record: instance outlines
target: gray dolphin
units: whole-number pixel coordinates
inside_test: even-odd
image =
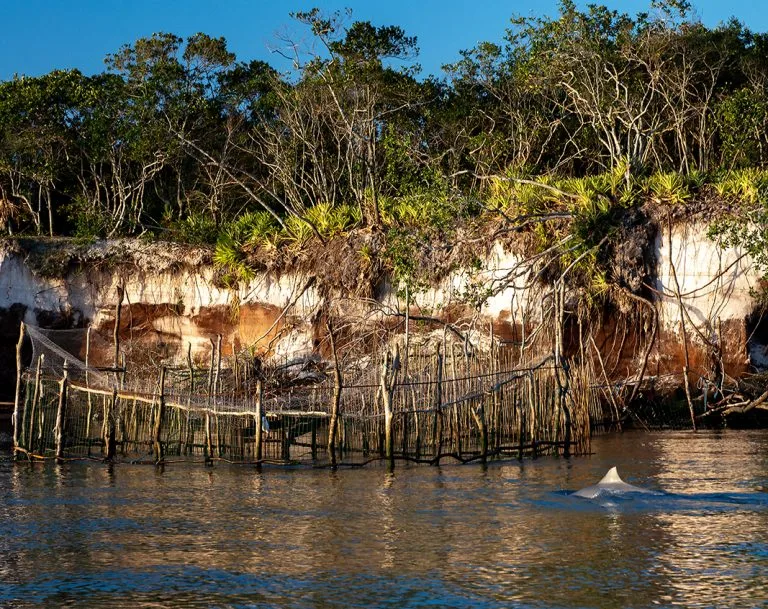
[[[602,479],[597,484],[586,487],[572,494],[574,496],[593,499],[603,494],[618,494],[631,492],[657,495],[661,493],[632,485],[624,482],[619,475],[616,467],[612,467]]]

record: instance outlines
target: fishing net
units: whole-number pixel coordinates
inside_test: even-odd
[[[53,330],[27,325],[26,331],[32,346],[31,368],[35,370],[39,369],[43,375],[56,378],[63,377],[65,366],[71,381],[90,387],[108,389],[114,385],[115,381],[113,376],[104,371],[105,366],[93,364],[105,364],[92,356],[108,351],[109,344],[97,333],[82,329]]]
[[[21,396],[19,447],[33,456],[47,458],[60,451],[68,458],[101,457],[134,461],[156,460],[159,446],[164,460],[196,461],[216,459],[244,463],[257,461],[256,437],[260,442],[260,458],[281,463],[316,462],[327,455],[331,406],[338,399],[337,456],[345,463],[364,463],[385,456],[386,425],[390,425],[394,454],[418,462],[436,463],[444,456],[464,461],[490,454],[502,456],[556,452],[571,444],[574,452],[589,452],[589,423],[597,407],[593,368],[573,365],[569,371],[572,394],[565,402],[550,355],[521,363],[513,352],[470,356],[461,344],[446,343],[438,353],[432,346],[412,346],[398,381],[385,391],[381,353],[373,352],[364,364],[346,370],[340,394],[320,360],[287,361],[267,369],[234,355],[223,359],[214,343],[208,367],[195,367],[191,357],[182,365],[173,365],[173,358],[153,354],[136,364],[132,355],[148,350],[139,342],[127,341],[119,370],[114,367],[114,343],[93,329],[51,330],[27,326],[32,353]],[[389,395],[389,420],[384,405],[384,395]],[[61,430],[53,424],[58,416],[64,421]],[[66,369],[70,385],[60,382]],[[152,368],[140,362],[154,360]]]

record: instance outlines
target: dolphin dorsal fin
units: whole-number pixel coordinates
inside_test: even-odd
[[[600,481],[599,484],[618,483],[623,483],[619,475],[616,466],[612,467]]]

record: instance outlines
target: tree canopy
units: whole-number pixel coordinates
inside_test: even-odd
[[[349,13],[324,14],[316,9],[292,15],[315,41],[304,48],[290,42],[281,52],[293,59],[295,70],[283,75],[263,61],[238,61],[223,39],[200,33],[185,39],[166,32],[140,39],[107,56],[105,72],[87,77],[76,70],[56,71],[36,78],[22,77],[0,83],[0,222],[6,232],[94,237],[149,234],[190,242],[214,242],[245,216],[297,239],[306,234],[325,240],[327,220],[318,210],[336,213],[339,229],[353,225],[378,229],[404,223],[397,202],[407,201],[420,221],[429,222],[427,210],[449,201],[476,201],[481,208],[499,192],[494,177],[554,176],[571,179],[618,170],[628,177],[674,172],[684,176],[765,167],[768,154],[768,34],[754,32],[735,19],[711,29],[695,19],[687,1],[655,0],[646,12],[632,15],[595,4],[581,10],[572,0],[562,0],[554,17],[512,17],[505,37],[461,52],[461,60],[446,66],[444,79],[419,77],[417,40],[398,26],[351,20]]]

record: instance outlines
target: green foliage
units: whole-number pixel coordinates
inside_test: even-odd
[[[768,216],[768,207],[765,203],[737,216],[728,216],[722,217],[713,222],[709,230],[709,237],[719,242],[722,247],[735,247],[749,255],[752,261],[764,276],[768,276]]]
[[[361,222],[361,214],[358,207],[345,205],[319,204],[308,209],[302,217],[294,215],[284,218],[282,226],[273,215],[265,211],[246,212],[225,226],[217,238],[214,259],[215,263],[231,274],[235,280],[247,280],[252,278],[254,271],[249,262],[251,255],[260,250],[276,250],[282,247],[298,250],[313,240],[319,238],[326,240],[336,237],[353,228]]]
[[[719,196],[736,204],[735,210],[717,218],[710,227],[709,237],[718,241],[725,247],[737,247],[749,255],[752,261],[764,275],[768,275],[768,171],[751,168],[740,170],[730,171],[718,177],[712,186]]]
[[[755,168],[748,168],[743,170],[728,171],[718,177],[713,184],[714,190],[720,197],[752,205],[765,199],[768,192],[768,171]]]
[[[573,265],[570,272],[586,289],[585,294],[591,299],[598,299],[608,288],[608,284],[605,255],[612,236],[621,217],[624,206],[622,202],[627,191],[626,185],[618,180],[615,173],[604,174],[593,179],[581,180],[582,186],[575,191],[583,193],[571,208],[573,215],[568,231],[572,238],[568,243],[568,251],[559,263],[563,270]]]
[[[339,205],[335,206],[328,203],[322,203],[313,206],[306,211],[306,221],[312,223],[322,238],[327,239],[337,236],[359,224],[362,219],[360,210],[357,206],[343,205]]]
[[[439,258],[457,236],[457,228],[480,216],[481,207],[522,223],[532,248],[542,250],[571,235],[564,265],[580,260],[574,271],[602,292],[609,276],[601,242],[613,240],[625,211],[650,199],[666,205],[686,205],[716,194],[736,210],[731,226],[718,234],[762,252],[763,207],[768,197],[768,37],[733,20],[712,29],[695,20],[686,1],[654,0],[651,11],[635,14],[562,0],[554,17],[514,17],[503,40],[478,43],[449,68],[449,79],[417,78],[417,41],[397,25],[379,25],[313,9],[295,14],[313,39],[297,51],[296,72],[287,79],[263,61],[239,62],[223,39],[200,33],[185,38],[162,32],[123,46],[107,58],[107,72],[88,77],[73,69],[0,83],[0,226],[7,230],[74,235],[87,239],[131,235],[165,235],[189,243],[216,243],[215,261],[236,279],[250,278],[257,260],[287,252],[286,259],[357,228],[385,232],[387,244],[383,257],[398,279],[415,288],[430,281],[429,259]],[[373,265],[374,252],[362,249],[358,254]]]
[[[617,216],[617,207],[613,205],[607,197],[597,197],[589,199],[575,211],[570,233],[588,248],[596,246],[614,225],[614,220]]]
[[[426,287],[426,283],[419,272],[418,252],[423,243],[415,233],[402,228],[391,228],[387,233],[384,257],[389,264],[395,280],[408,285],[411,289],[415,288]]]
[[[111,219],[97,208],[91,205],[80,197],[73,200],[67,208],[68,215],[72,226],[72,236],[79,240],[88,241],[105,238],[108,233],[111,223]]]
[[[455,226],[462,219],[476,214],[480,211],[477,203],[467,199],[451,196],[444,192],[428,190],[420,193],[397,197],[385,197],[380,200],[380,211],[383,223],[388,227],[411,227],[426,231],[443,231]]]
[[[686,181],[682,175],[678,173],[657,173],[649,177],[644,185],[644,189],[658,202],[672,204],[680,204],[684,203],[689,199],[691,195]]]
[[[297,216],[290,216],[285,219],[286,234],[284,238],[285,242],[296,249],[300,248],[316,236],[312,226],[308,221]]]
[[[763,89],[742,88],[721,99],[715,109],[715,119],[721,141],[723,165],[730,168],[742,168],[757,165],[763,165],[768,159],[768,97]]]
[[[427,288],[435,278],[428,260],[434,243],[450,243],[453,236],[463,221],[478,215],[481,209],[477,202],[473,200],[451,195],[440,189],[428,189],[419,193],[397,198],[384,198],[379,201],[383,224],[388,228],[382,258],[398,283],[403,286],[407,285],[412,292]]]
[[[222,268],[236,281],[247,281],[253,278],[254,270],[248,261],[246,246],[250,237],[253,225],[260,223],[255,214],[245,213],[222,230],[217,240],[213,258],[216,265]]]
[[[208,245],[216,243],[219,231],[214,218],[208,213],[193,213],[182,220],[171,224],[170,233],[175,241],[198,245]]]
[[[265,211],[257,211],[244,214],[237,219],[232,225],[236,227],[235,231],[241,231],[243,244],[244,247],[250,250],[261,247],[274,248],[278,246],[281,236],[281,227],[273,215]]]

